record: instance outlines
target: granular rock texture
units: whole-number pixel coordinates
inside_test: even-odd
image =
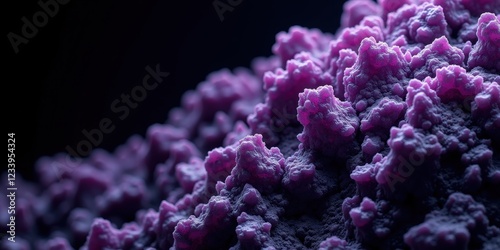
[[[77,160],[63,154],[40,159],[36,166],[39,176],[39,183],[22,183],[23,192],[17,197],[17,243],[2,240],[2,249],[83,249],[470,249],[500,250],[500,0],[378,0],[351,0],[345,5],[341,28],[334,34],[325,34],[318,30],[295,26],[277,35],[272,57],[255,59],[252,69],[224,70],[213,73],[195,90],[185,94],[180,107],[171,111],[167,123],[152,125],[144,138],[135,135],[112,153],[96,149],[88,158]],[[6,211],[6,197],[0,197],[0,211]],[[2,212],[0,225],[3,231],[8,219]]]

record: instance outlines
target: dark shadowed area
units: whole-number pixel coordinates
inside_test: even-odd
[[[36,159],[45,155],[49,156],[72,149],[76,151],[80,142],[89,140],[85,133],[94,135],[94,143],[91,148],[103,148],[111,152],[133,134],[144,135],[149,125],[165,121],[170,109],[180,104],[182,94],[204,80],[209,73],[224,68],[249,67],[254,57],[271,55],[271,47],[275,40],[276,33],[287,30],[293,25],[320,29],[325,32],[334,33],[338,27],[344,1],[316,1],[312,4],[301,1],[213,1],[209,0],[197,1],[118,1],[114,0],[102,1],[63,0],[58,1],[40,1],[49,3],[44,7],[35,1],[10,1],[2,8],[4,20],[3,57],[6,61],[4,86],[5,106],[4,120],[7,125],[7,132],[16,132],[16,156],[17,170],[30,179],[35,178],[32,168]],[[157,66],[161,72],[169,73],[159,84],[149,83],[150,89],[144,92],[143,79]],[[125,98],[135,93],[135,99],[132,95],[129,103]],[[219,13],[213,6],[218,5]]]

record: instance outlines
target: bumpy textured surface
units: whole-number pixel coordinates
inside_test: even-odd
[[[168,122],[151,126],[145,137],[135,136],[111,153],[96,149],[87,159],[75,160],[63,154],[40,159],[36,166],[40,179],[39,183],[21,183],[23,192],[17,196],[17,243],[2,240],[1,249],[85,250],[110,249],[487,249],[500,249],[500,2],[495,0],[368,0],[352,0],[345,4],[341,27],[334,36],[314,29],[294,27],[277,35],[272,58],[256,58],[252,69],[224,70],[211,74],[197,89],[184,94],[181,107],[171,111]],[[8,217],[0,213],[0,228],[4,232]],[[0,211],[6,211],[7,199],[0,195]]]

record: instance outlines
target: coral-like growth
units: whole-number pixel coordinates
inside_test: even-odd
[[[113,152],[95,150],[87,158],[79,159],[63,154],[41,158],[36,165],[39,183],[26,183],[20,177],[15,181],[21,191],[16,198],[16,244],[5,239],[0,242],[1,249],[74,249],[87,250],[110,249],[463,249],[500,249],[500,39],[500,0],[352,0],[345,4],[341,27],[334,36],[317,30],[295,26],[277,35],[272,57],[253,60],[252,69],[223,70],[213,73],[195,90],[186,93],[179,108],[171,110],[167,123],[151,125],[144,138],[136,134]],[[6,233],[9,217],[0,212],[0,229]],[[9,204],[8,197],[0,195],[0,211],[7,211]]]
[[[331,156],[340,156],[344,155],[348,149],[348,145],[354,140],[358,126],[359,120],[354,109],[351,106],[349,102],[343,102],[335,97],[331,86],[320,87],[316,90],[307,89],[299,95],[298,120],[304,127],[303,133],[299,134],[298,138],[302,143],[303,148],[313,150]],[[325,134],[333,135],[325,138]]]

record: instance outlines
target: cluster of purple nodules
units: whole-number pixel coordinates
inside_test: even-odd
[[[252,69],[223,70],[212,74],[195,90],[184,94],[181,107],[170,111],[168,122],[151,126],[145,137],[133,136],[113,153],[96,150],[86,159],[76,160],[63,154],[40,159],[36,167],[40,178],[39,183],[24,183],[17,199],[17,243],[2,241],[4,249],[89,249],[469,249],[500,249],[500,91],[500,2],[495,0],[364,0],[351,0],[345,4],[341,27],[336,34],[324,34],[318,30],[295,27],[277,35],[272,57],[255,59]],[[1,228],[6,225],[8,218],[0,215]],[[5,210],[8,201],[0,200],[1,211]]]

